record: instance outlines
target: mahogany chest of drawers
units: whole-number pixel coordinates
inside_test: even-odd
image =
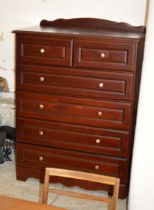
[[[55,167],[68,168],[76,170],[81,170],[119,177],[120,179],[120,197],[123,198],[127,196],[129,185],[129,178],[131,163],[138,97],[144,46],[145,27],[134,27],[124,23],[118,23],[105,20],[86,18],[65,20],[61,19],[54,21],[41,21],[40,26],[14,31],[16,35],[16,120],[17,134],[16,157],[16,165],[17,179],[23,180],[32,177],[43,179],[45,167]],[[85,185],[80,182],[76,185],[91,189],[98,189],[99,186],[89,184]],[[70,186],[71,182],[66,180],[59,181]]]

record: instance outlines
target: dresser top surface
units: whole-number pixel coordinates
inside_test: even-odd
[[[128,32],[112,31],[100,29],[86,29],[80,28],[54,27],[47,27],[35,26],[33,27],[26,28],[22,29],[13,31],[16,33],[27,33],[25,34],[34,33],[43,33],[56,35],[61,36],[65,36],[63,35],[69,36],[73,36],[75,37],[81,35],[79,36],[98,37],[102,38],[109,37],[118,38],[135,39],[139,39],[145,36],[143,34],[135,32]]]
[[[143,26],[133,26],[126,23],[120,23],[112,21],[100,19],[90,18],[76,18],[74,19],[59,19],[52,21],[46,20],[42,20],[38,26],[31,27],[18,30],[15,30],[14,33],[22,33],[26,34],[33,33],[41,34],[42,33],[59,36],[71,36],[75,37],[77,36],[84,37],[103,38],[110,37],[114,38],[135,39],[140,39],[144,37],[145,33],[145,27]]]

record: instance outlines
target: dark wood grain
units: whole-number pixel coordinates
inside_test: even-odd
[[[94,153],[99,154],[103,154],[111,156],[116,155],[120,157],[128,157],[129,139],[129,131],[122,131],[120,132],[115,130],[107,129],[109,130],[94,128],[96,127],[79,126],[71,124],[42,121],[43,120],[34,120],[21,118],[17,118],[17,127],[19,127],[18,136],[17,138],[19,142],[23,142],[38,145],[45,146],[51,146],[74,150],[79,151],[85,151]]]
[[[134,32],[144,33],[145,31],[145,27],[143,26],[133,26],[127,23],[122,22],[118,23],[118,22],[100,19],[92,18],[76,18],[72,19],[59,19],[51,21],[49,20],[43,20],[40,22],[40,26],[45,27],[49,26],[50,27],[72,27],[87,28],[100,29],[114,31]]]
[[[17,99],[16,104],[19,116],[30,116],[33,118],[51,120],[59,122],[64,122],[83,125],[92,126],[102,127],[102,123],[105,128],[111,128],[130,129],[130,123],[131,103],[125,103],[105,101],[86,100],[77,98],[63,97],[45,95],[21,93],[17,92]]]
[[[118,99],[131,101],[133,97],[132,93],[133,87],[133,74],[124,72],[118,73],[113,72],[103,71],[103,72],[98,69],[91,70],[75,68],[70,68],[72,69],[67,68],[53,67],[40,66],[32,65],[34,66],[24,65],[17,65],[16,71],[17,73],[17,86],[18,90],[38,92],[39,93],[46,93],[50,94],[65,95],[66,91],[68,96],[78,96],[87,98],[100,99]],[[40,87],[38,90],[38,86]]]
[[[18,155],[17,153],[18,159],[18,166],[20,166],[24,165],[24,166],[29,168],[33,168],[33,167],[38,169],[43,170],[47,167],[57,167],[73,169],[99,173],[102,174],[109,175],[122,178],[121,179],[121,184],[125,184],[127,180],[125,175],[124,177],[122,171],[127,171],[128,169],[127,170],[128,165],[126,160],[105,156],[90,155],[86,153],[63,150],[64,149],[47,148],[43,148],[39,146],[35,146],[24,144],[20,144],[19,142],[18,147]]]
[[[81,170],[119,177],[120,179],[120,197],[124,198],[128,195],[131,164],[136,118],[142,64],[144,48],[145,32],[145,27],[137,27],[131,26],[126,23],[118,23],[111,21],[92,18],[78,18],[66,20],[62,19],[51,21],[42,20],[40,26],[14,31],[16,34],[16,94],[17,144],[16,151],[17,179],[24,180],[31,177],[38,178],[42,181],[45,167],[55,167],[68,168],[76,170]],[[79,186],[88,189],[102,189],[100,186],[75,182]],[[69,186],[74,186],[73,182],[63,179],[54,179],[55,183],[59,181]],[[107,188],[107,192],[112,193],[111,189]]]
[[[53,65],[57,65],[68,66],[72,65],[72,60],[71,56],[72,48],[72,40],[68,38],[68,39],[49,38],[35,37],[37,38],[33,37],[34,38],[27,36],[28,37],[22,36],[18,36],[17,39],[18,44],[17,49],[17,62],[22,63],[28,63],[41,64],[46,65],[44,64]]]

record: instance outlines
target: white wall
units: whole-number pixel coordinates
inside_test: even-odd
[[[154,1],[151,0],[149,6],[147,29],[145,48],[145,52],[142,77],[140,96],[137,121],[135,142],[134,147],[134,151],[132,168],[131,179],[130,191],[129,200],[129,210],[154,210],[154,92],[153,94],[154,88]]]
[[[134,25],[143,25],[145,16],[146,0],[117,0],[119,1],[111,0],[0,0],[0,76],[4,76],[8,79],[10,91],[13,92],[14,90],[14,36],[11,32],[12,30],[35,25],[39,24],[40,20],[45,18],[48,19],[66,18],[81,17],[92,17],[108,19],[112,20],[117,21],[127,22]]]

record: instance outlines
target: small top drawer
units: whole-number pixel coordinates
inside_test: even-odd
[[[17,35],[17,62],[20,63],[26,63],[50,65],[71,66],[72,64],[72,40],[68,38],[69,39],[62,38],[40,37],[27,36]]]
[[[89,40],[91,41],[79,40],[75,40],[74,45],[75,53],[74,62],[74,66],[98,68],[103,68],[117,70],[117,69],[121,70],[134,71],[135,65],[134,56],[133,58],[134,45],[132,44],[121,42],[117,40],[113,42],[114,41],[108,41],[104,40],[100,41],[95,41]]]

